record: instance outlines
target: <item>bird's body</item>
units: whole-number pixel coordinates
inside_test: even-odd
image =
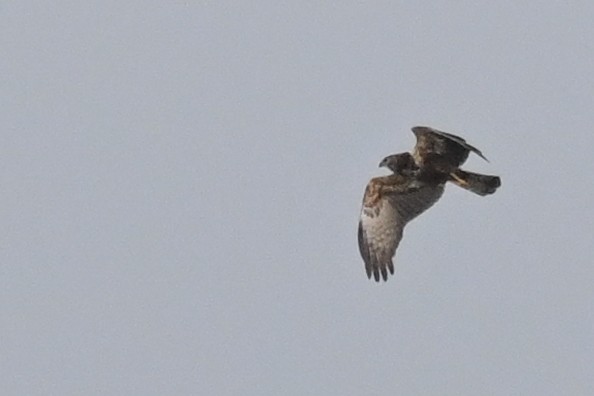
[[[394,273],[393,257],[403,235],[404,225],[428,209],[437,202],[443,193],[446,182],[450,181],[461,187],[480,195],[492,194],[500,185],[500,177],[478,174],[464,171],[459,168],[466,160],[470,152],[474,152],[486,160],[480,151],[460,137],[427,127],[413,127],[418,142],[412,153],[401,153],[386,157],[379,165],[389,167],[393,174],[371,179],[366,188],[361,211],[358,233],[359,246],[368,277],[379,281],[380,277],[387,281],[388,272]]]

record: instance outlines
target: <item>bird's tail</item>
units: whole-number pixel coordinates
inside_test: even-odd
[[[482,196],[493,194],[501,184],[499,176],[484,175],[465,171],[458,169],[450,174],[450,181],[459,186],[465,189]]]

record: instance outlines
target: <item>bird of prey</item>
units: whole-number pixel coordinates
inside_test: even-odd
[[[443,194],[446,182],[451,182],[465,189],[482,196],[494,193],[501,183],[499,176],[483,175],[465,171],[459,168],[472,152],[487,160],[479,150],[466,142],[463,138],[428,127],[418,126],[412,128],[417,141],[412,153],[393,154],[384,158],[378,166],[390,169],[393,173],[387,176],[371,178],[365,190],[358,229],[359,250],[364,261],[368,278],[374,277],[375,281],[387,280],[389,273],[394,274],[393,256],[402,238],[405,225],[436,203]]]

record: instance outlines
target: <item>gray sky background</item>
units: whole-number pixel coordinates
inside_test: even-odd
[[[594,3],[588,1],[410,2],[151,2],[21,2],[0,5],[2,106],[0,238],[0,381],[3,395],[512,395],[594,395],[593,137],[594,119]],[[368,281],[357,249],[356,230],[363,189],[369,178],[385,173],[376,166],[383,156],[413,147],[412,125],[429,125],[460,134],[485,152],[491,164],[472,156],[465,168],[501,176],[503,185],[495,195],[483,199],[450,185],[439,204],[410,224],[397,254],[397,274],[383,285]]]

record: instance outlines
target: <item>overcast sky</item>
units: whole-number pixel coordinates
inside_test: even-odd
[[[525,1],[287,2],[162,1],[46,2],[13,1],[0,6],[1,139],[0,144],[0,386],[4,395],[594,395],[594,160],[594,2]],[[396,256],[396,275],[380,285],[368,280],[357,248],[356,231],[363,189],[369,178],[386,173],[376,167],[385,155],[413,148],[412,125],[428,125],[461,135],[484,152],[490,163],[471,156],[466,169],[502,176],[502,188],[490,197],[480,197],[451,185],[433,208],[409,224]]]

